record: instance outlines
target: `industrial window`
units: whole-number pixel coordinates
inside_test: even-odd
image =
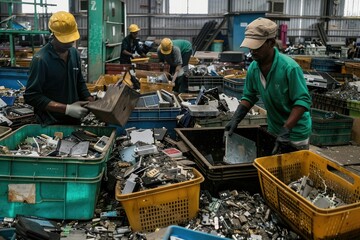
[[[360,16],[360,1],[358,0],[345,0],[344,11],[344,16],[348,16],[348,17],[352,16],[356,16],[356,17]]]
[[[195,0],[197,1],[191,0],[169,0],[169,13],[172,14],[208,14],[208,0]]]
[[[59,11],[69,11],[69,1],[50,0],[45,1],[43,0],[41,1],[44,3],[57,5],[55,6],[47,6],[47,12],[49,13],[53,13]],[[30,4],[22,4],[22,12],[25,13],[34,13],[34,5]],[[45,7],[41,7],[40,5],[37,5],[37,12],[40,13],[44,13],[45,11]],[[31,1],[25,1],[28,2],[33,2],[31,3],[35,2],[33,0]],[[40,0],[36,0],[37,3],[40,3]]]

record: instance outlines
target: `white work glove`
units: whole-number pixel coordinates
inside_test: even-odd
[[[132,53],[132,58],[136,58],[140,57],[140,55],[136,53],[134,53],[133,55]]]
[[[84,117],[88,114],[89,110],[83,107],[84,105],[88,104],[88,101],[78,101],[72,104],[68,104],[66,105],[66,109],[65,114],[72,117],[79,119]]]

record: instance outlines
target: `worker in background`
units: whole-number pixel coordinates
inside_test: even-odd
[[[128,36],[127,36],[123,39],[121,47],[120,62],[122,64],[131,64],[131,59],[132,59],[140,57],[144,57],[146,56],[141,50],[139,46],[139,41],[137,38],[140,28],[135,24],[131,24],[128,28],[129,32]]]
[[[258,18],[252,22],[246,27],[244,40],[240,46],[249,48],[254,61],[249,65],[242,97],[239,105],[232,118],[225,127],[225,136],[231,136],[237,126],[251,108],[260,99],[256,96],[260,95],[267,111],[267,115],[268,131],[278,136],[272,153],[275,154],[284,147],[292,145],[299,149],[309,149],[309,137],[311,133],[312,123],[309,110],[311,105],[311,100],[301,67],[291,58],[278,52],[280,51],[275,47],[275,40],[277,29],[277,24],[269,19],[263,18]]]
[[[173,77],[172,78],[172,82],[175,83],[174,92],[185,92],[187,87],[185,81],[183,81],[183,76],[188,70],[188,65],[190,58],[192,54],[192,45],[189,41],[185,40],[172,40],[168,38],[163,38],[157,51],[160,63],[167,62],[170,66],[170,73]]]
[[[351,42],[350,42],[347,47],[348,47],[347,54],[347,59],[353,59],[356,51],[356,46],[355,41]]]
[[[52,34],[49,42],[38,52],[33,57],[30,67],[30,72],[24,96],[25,102],[34,107],[34,111],[36,115],[38,122],[45,125],[52,124],[79,124],[81,118],[88,114],[88,109],[84,107],[88,102],[94,100],[88,90],[84,79],[82,75],[80,57],[78,51],[73,46],[74,42],[80,38],[76,22],[74,16],[67,12],[61,11],[55,13],[50,17],[48,25]]]

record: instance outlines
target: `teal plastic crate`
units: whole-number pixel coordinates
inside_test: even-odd
[[[166,232],[162,239],[163,240],[177,239],[190,240],[213,240],[228,239],[230,238],[225,238],[203,232],[193,230],[178,226],[172,225],[168,227]]]
[[[71,181],[64,178],[40,177],[20,177],[16,176],[4,177],[0,177],[0,216],[12,217],[16,217],[17,214],[33,216],[52,219],[60,219],[65,220],[69,219],[86,220],[93,218],[95,208],[98,194],[100,189],[101,181],[105,168],[103,168],[99,175],[93,178],[84,179]]]
[[[104,135],[109,137],[109,142],[104,151],[99,157],[95,158],[65,157],[41,157],[19,156],[0,154],[0,177],[40,177],[49,178],[51,177],[72,180],[77,180],[93,178],[99,175],[106,163],[110,155],[116,135],[116,129],[108,127],[80,126],[58,126],[56,125],[43,127],[40,125],[33,124],[29,125],[26,125],[12,132],[0,140],[0,145],[7,146],[10,150],[14,150],[18,149],[18,145],[22,142],[29,136],[36,136],[41,134],[45,134],[53,137],[55,132],[63,132],[64,136],[68,136],[74,131],[80,128],[91,132],[101,137]]]
[[[331,146],[344,145],[349,144],[349,143],[351,140],[351,134],[318,134],[312,133],[310,138],[310,142],[312,145],[321,146]]]
[[[15,232],[15,228],[2,228],[4,229],[0,229],[0,237],[1,237],[6,240],[15,240],[16,235]]]
[[[351,139],[351,133],[353,122],[353,118],[340,114],[336,112],[330,112],[312,108],[311,110],[312,124],[312,134],[310,138],[310,143],[314,145],[322,146],[333,145],[344,145],[349,143]]]
[[[354,117],[360,117],[360,101],[352,100],[348,100],[347,102],[347,106],[349,110],[349,116]]]

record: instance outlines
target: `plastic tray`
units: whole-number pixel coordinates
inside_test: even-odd
[[[202,232],[189,229],[182,227],[173,225],[168,227],[166,232],[162,239],[163,240],[170,240],[172,236],[178,238],[176,239],[191,240],[221,240],[221,239],[225,240],[229,238],[225,238]]]
[[[121,191],[119,182],[117,183],[115,191],[115,197],[122,205],[125,211],[130,224],[133,231],[153,231],[157,228],[163,227],[188,221],[197,216],[199,208],[200,183],[204,181],[204,177],[195,169],[193,169],[195,177],[194,179],[179,183],[164,186],[153,189],[127,194],[121,194]]]
[[[104,167],[99,175],[93,178],[68,180],[65,178],[41,177],[20,177],[16,176],[0,177],[0,189],[2,189],[0,196],[0,216],[14,217],[18,214],[53,219],[64,219],[85,220],[93,218],[93,216],[104,170]]]
[[[360,196],[359,192],[360,184],[360,176],[319,155],[307,150],[304,150],[281,155],[258,158],[255,160],[254,164],[258,171],[263,196],[269,206],[277,212],[296,231],[302,236],[307,239],[358,239],[360,226]],[[316,187],[323,186],[323,181],[325,181],[327,188],[333,190],[340,199],[347,203],[346,205],[331,209],[322,209],[317,207],[309,201],[288,187],[288,184],[299,179],[304,176],[308,176],[314,183]]]
[[[2,154],[0,156],[0,177],[6,178],[11,177],[17,177],[60,178],[63,180],[79,180],[93,178],[100,174],[111,152],[115,138],[116,132],[114,128],[107,127],[63,126],[56,126],[56,125],[44,127],[36,124],[29,124],[31,125],[26,125],[12,132],[8,135],[0,140],[0,145],[6,146],[10,149],[14,150],[18,148],[18,144],[24,141],[27,136],[37,136],[41,134],[45,134],[53,137],[55,132],[63,132],[64,136],[68,136],[74,131],[80,128],[92,132],[99,136],[107,135],[110,139],[109,142],[104,151],[99,157],[90,159],[89,158],[63,157],[39,157],[6,155]]]

